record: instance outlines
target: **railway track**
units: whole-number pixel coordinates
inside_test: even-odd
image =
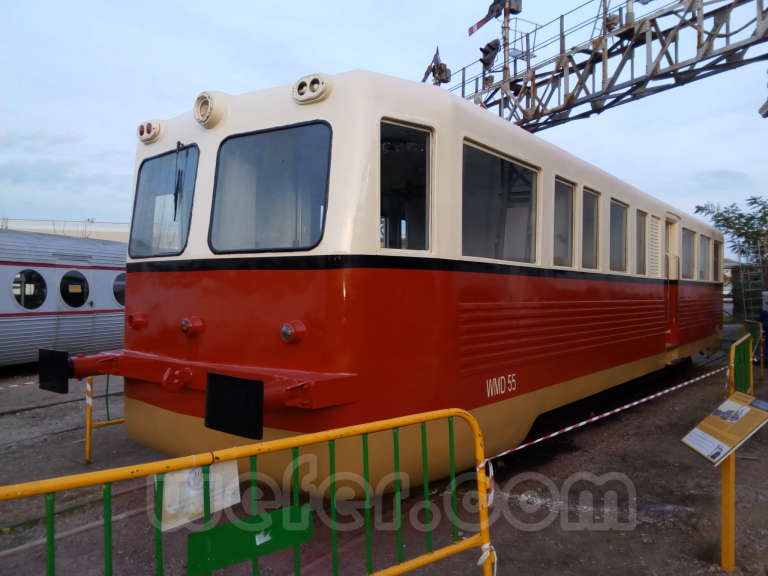
[[[664,390],[682,381],[693,379],[714,369],[726,365],[728,360],[727,351],[721,349],[709,358],[690,359],[681,363],[631,381],[555,410],[541,415],[534,423],[523,444],[553,433],[565,427],[571,426],[602,413],[610,411]]]

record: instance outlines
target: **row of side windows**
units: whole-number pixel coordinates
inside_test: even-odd
[[[530,263],[536,262],[537,186],[539,174],[536,170],[465,142],[462,154],[462,255]],[[380,244],[382,248],[429,250],[430,131],[383,120],[380,126]],[[553,265],[565,267],[574,267],[575,185],[558,177],[554,182]],[[660,275],[661,220],[638,209],[635,213],[634,273],[641,275]],[[599,231],[600,193],[583,187],[581,207],[581,268],[597,270],[600,266]],[[609,270],[628,273],[630,248],[628,240],[630,210],[627,204],[612,198],[610,202]],[[682,278],[693,278],[692,238],[684,228]],[[715,241],[711,268],[715,273],[715,281],[720,268],[721,246]],[[707,256],[699,260],[699,280],[710,279],[710,263]],[[700,254],[709,254],[709,238],[700,236]]]
[[[463,176],[462,223],[463,255],[533,263],[536,259],[536,206],[537,172],[529,168],[484,151],[466,143],[463,149]],[[429,249],[429,179],[430,135],[428,131],[390,122],[382,122],[380,140],[380,245],[384,248],[423,250]]]
[[[720,272],[722,264],[722,243],[703,235],[698,237],[698,269],[695,271],[695,232],[682,228],[682,259],[680,275],[683,279],[696,279],[704,281],[720,281]],[[574,185],[556,178],[554,188],[554,216],[553,265],[572,267],[573,242]],[[649,215],[638,208],[635,212],[634,273],[640,275],[661,276],[659,256],[661,245],[660,233],[661,219],[651,215],[649,235]],[[628,242],[629,205],[612,198],[610,202],[609,243],[609,270],[617,272],[629,272],[628,256],[631,252]],[[586,269],[597,269],[599,265],[598,225],[599,219],[599,194],[584,188],[582,200],[582,267]],[[667,237],[667,248],[670,241]]]
[[[680,274],[682,279],[691,279],[719,281],[722,262],[722,243],[718,241],[713,241],[708,237],[702,234],[698,234],[698,258],[696,252],[696,233],[683,227],[682,234],[682,257]]]
[[[48,293],[47,285],[42,275],[34,269],[25,269],[20,271],[14,276],[11,291],[16,301],[25,309],[32,310],[39,308],[46,301]],[[79,271],[73,270],[65,273],[61,279],[59,289],[62,300],[69,306],[73,308],[80,308],[88,301],[89,291],[89,283],[85,276]],[[113,279],[113,295],[115,299],[121,306],[125,306],[125,273],[120,273]]]

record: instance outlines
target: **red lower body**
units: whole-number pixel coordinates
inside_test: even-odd
[[[75,376],[112,372],[126,376],[125,394],[129,398],[181,414],[203,418],[205,407],[205,384],[208,371],[264,381],[264,425],[271,428],[307,432],[447,407],[473,409],[664,353],[669,344],[668,292],[662,280],[543,271],[518,267],[510,274],[499,266],[484,272],[464,269],[353,267],[298,269],[244,269],[137,271],[128,266],[125,351],[74,359]],[[673,327],[680,347],[718,334],[721,327],[720,286],[712,283],[682,283],[674,287],[679,291],[679,310]],[[307,328],[301,341],[286,343],[281,337],[281,326],[297,320]],[[194,319],[195,332],[184,331],[184,320]]]

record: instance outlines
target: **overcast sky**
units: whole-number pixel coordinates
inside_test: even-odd
[[[455,71],[479,57],[479,47],[500,34],[500,25],[494,21],[468,39],[467,28],[485,14],[490,0],[437,1],[259,2],[71,2],[5,2],[0,13],[0,216],[15,218],[93,219],[120,222],[129,221],[137,124],[146,119],[171,117],[190,109],[197,94],[206,89],[238,93],[294,82],[299,76],[316,71],[335,73],[361,68],[419,81],[438,44],[442,58]],[[581,120],[540,132],[540,136],[684,210],[704,202],[740,202],[749,195],[764,195],[768,189],[768,122],[756,113],[768,96],[766,62],[747,66]],[[523,17],[542,24],[582,2],[523,0]]]

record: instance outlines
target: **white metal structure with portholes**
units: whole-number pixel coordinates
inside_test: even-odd
[[[77,353],[90,353],[121,346],[123,342],[126,243],[10,230],[0,230],[0,366],[37,361],[39,348],[51,348]]]

